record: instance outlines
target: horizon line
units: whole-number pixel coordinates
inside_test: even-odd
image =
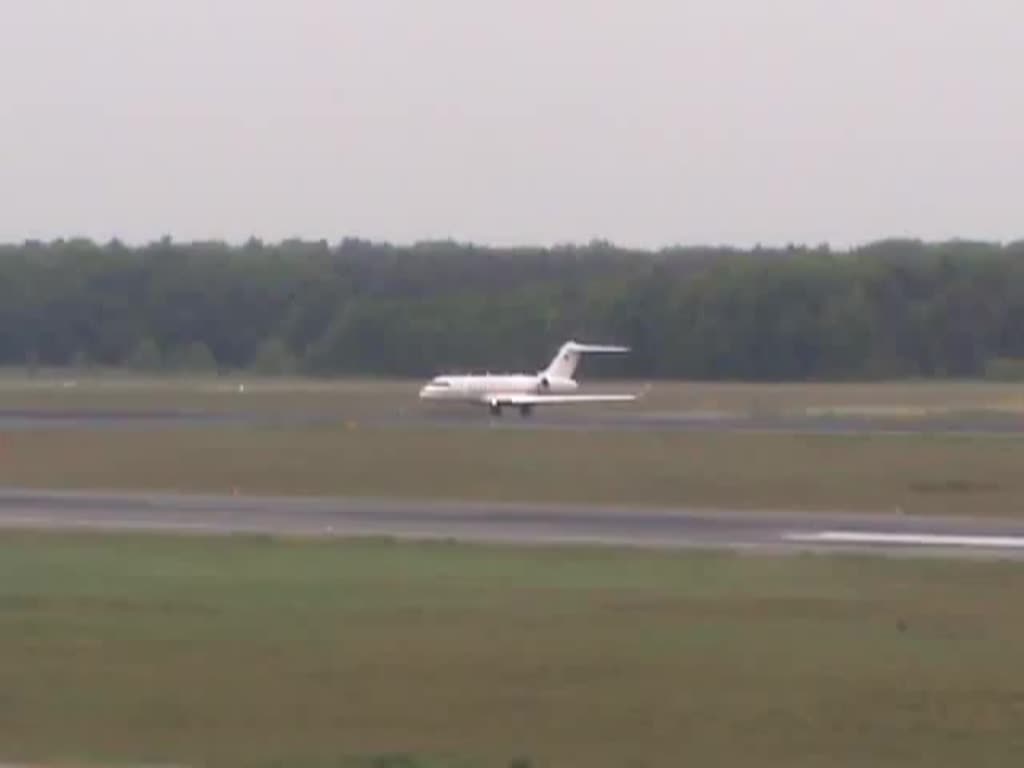
[[[0,240],[0,248],[19,248],[76,244],[84,244],[100,247],[118,246],[135,250],[164,245],[185,247],[218,246],[233,248],[259,247],[281,247],[291,245],[322,246],[333,250],[353,243],[385,248],[410,249],[433,247],[442,245],[460,248],[499,251],[539,250],[546,251],[581,250],[599,248],[627,252],[656,253],[671,251],[704,250],[745,252],[770,251],[802,251],[851,252],[889,244],[910,244],[928,247],[948,245],[979,245],[1004,249],[1024,244],[1024,233],[1019,237],[1010,239],[957,236],[931,239],[908,235],[891,235],[838,246],[828,241],[810,242],[793,240],[772,243],[758,241],[751,244],[739,244],[723,242],[679,242],[657,246],[643,246],[622,244],[606,238],[595,237],[588,240],[573,240],[542,243],[525,241],[518,243],[494,243],[451,237],[425,238],[405,241],[372,238],[356,235],[333,238],[299,235],[269,239],[254,234],[241,239],[220,237],[178,238],[171,234],[147,239],[128,239],[114,236],[104,239],[83,235],[62,235],[49,238],[27,237],[20,240]]]

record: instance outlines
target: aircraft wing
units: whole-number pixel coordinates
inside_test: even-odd
[[[637,399],[636,395],[628,394],[613,394],[575,395],[571,394],[557,395],[531,394],[499,394],[488,397],[486,401],[493,401],[502,405],[515,406],[560,405],[591,403],[631,402]]]

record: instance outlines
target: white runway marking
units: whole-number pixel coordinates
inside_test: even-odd
[[[1013,549],[1024,548],[1024,536],[968,535],[916,533],[903,532],[845,531],[796,532],[784,534],[786,541],[806,543],[869,545],[897,545],[943,547],[959,547]]]

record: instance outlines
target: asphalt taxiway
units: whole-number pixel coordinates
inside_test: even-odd
[[[306,537],[381,537],[549,545],[582,544],[673,549],[713,549],[772,554],[849,552],[905,556],[930,555],[979,558],[1024,558],[1024,520],[808,512],[634,508],[480,502],[440,502],[331,498],[291,498],[130,493],[56,492],[0,489],[0,529],[115,531],[210,535],[252,534]]]

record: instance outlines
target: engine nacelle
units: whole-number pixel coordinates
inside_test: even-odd
[[[537,389],[538,393],[551,394],[559,394],[570,393],[576,390],[578,386],[575,380],[571,379],[551,377],[543,375],[538,378]]]

